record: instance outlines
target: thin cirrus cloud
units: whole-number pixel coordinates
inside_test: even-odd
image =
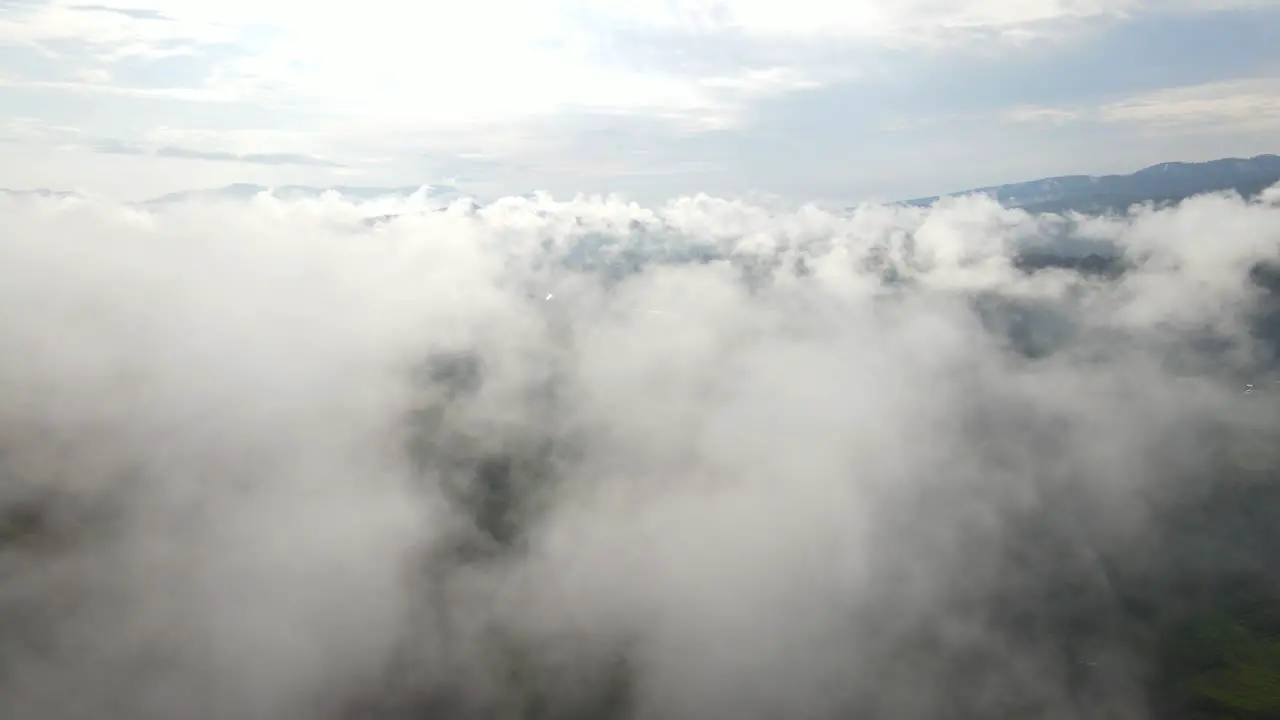
[[[302,153],[282,152],[237,153],[225,151],[195,149],[172,146],[162,146],[153,150],[119,141],[105,141],[94,144],[93,149],[97,153],[133,156],[150,156],[154,157],[219,162],[241,163],[274,166],[308,166],[334,168],[341,168],[345,165],[329,159]]]
[[[241,154],[219,151],[205,151],[166,146],[156,150],[154,155],[158,157],[178,158],[224,162],[237,162],[270,165],[291,165],[333,167],[342,167],[341,164],[326,159],[298,153],[251,153]]]
[[[1175,132],[1192,130],[1231,133],[1252,130],[1280,130],[1280,77],[1264,77],[1163,89],[1095,107],[1017,107],[1007,112],[1004,119],[1019,123],[1105,122],[1137,125],[1154,132]]]
[[[118,14],[136,20],[156,20],[165,21],[173,19],[154,9],[137,8],[113,7],[103,5],[85,4],[70,6],[70,9],[82,11],[95,11]]]

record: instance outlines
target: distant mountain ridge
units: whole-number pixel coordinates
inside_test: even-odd
[[[894,204],[920,207],[929,206],[941,199],[977,194],[989,196],[1006,206],[1033,212],[1077,212],[1086,213],[1123,212],[1135,204],[1150,202],[1158,204],[1171,203],[1202,193],[1233,190],[1247,197],[1255,195],[1280,181],[1280,155],[1264,154],[1249,158],[1227,158],[1202,162],[1164,162],[1127,174],[1097,176],[1083,175],[1058,176],[1023,182],[991,186],[902,201]],[[175,192],[140,202],[142,206],[161,206],[192,199],[217,200],[248,200],[264,192],[280,199],[317,198],[331,192],[354,201],[370,201],[385,198],[406,198],[416,195],[445,204],[470,196],[453,186],[421,184],[392,187],[358,186],[321,187],[301,185],[267,186],[249,183],[235,183],[224,187]],[[81,193],[43,189],[31,190],[0,190],[0,194],[54,198],[81,198]]]
[[[907,200],[902,204],[927,207],[942,198],[979,194],[990,196],[1005,206],[1024,209],[1030,212],[1053,212],[1076,211],[1089,213],[1125,210],[1134,204],[1148,202],[1173,202],[1202,193],[1232,190],[1246,196],[1255,195],[1280,181],[1280,155],[1264,154],[1249,158],[1227,158],[1203,162],[1166,162],[1151,166],[1130,174],[1098,176],[1078,175],[1059,176],[1024,182],[978,188],[944,195]]]

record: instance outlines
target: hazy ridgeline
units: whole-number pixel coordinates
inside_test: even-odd
[[[516,199],[399,216],[371,227],[368,208],[334,199],[221,203],[192,199],[149,212],[93,201],[0,197],[0,715],[42,719],[561,718],[687,719],[1276,717],[1280,712],[1277,476],[1280,200],[1274,189],[1251,201],[1217,194],[1120,217],[1032,215],[977,198],[945,200],[933,209],[868,206],[841,217],[809,207],[785,212],[699,197],[648,209],[610,199]]]

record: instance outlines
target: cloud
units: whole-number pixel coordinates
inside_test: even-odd
[[[1270,348],[1248,332],[1259,299],[1248,268],[1280,252],[1280,195],[1252,203],[1221,195],[1110,219],[1032,216],[976,198],[948,200],[931,209],[867,206],[842,216],[807,207],[784,211],[697,195],[652,208],[612,198],[512,198],[424,213],[410,199],[362,206],[339,199],[180,202],[150,213],[102,201],[1,197],[0,306],[21,310],[0,314],[0,448],[5,545],[0,550],[0,697],[22,717],[253,718],[434,715],[454,718],[540,697],[552,712],[598,702],[629,718],[813,718],[860,711],[894,717],[988,716],[1008,701],[1063,717],[1143,713],[1139,668],[1076,669],[1053,641],[1000,624],[1009,574],[1036,587],[1062,575],[1109,604],[1087,559],[1125,552],[1155,512],[1220,451],[1213,437],[1275,426],[1271,405],[1241,401],[1241,377],[1263,377]],[[1011,252],[1067,237],[1112,245],[1137,267],[1117,280],[1014,269]],[[1013,552],[1041,546],[1018,530],[1030,521],[1072,550],[1020,570]],[[1122,654],[1118,637],[1076,630],[1081,652]]]
[[[616,18],[616,23],[644,27],[697,28],[701,30],[732,29],[754,36],[840,37],[915,44],[933,42],[951,33],[960,33],[977,28],[1009,29],[1029,26],[1047,21],[1123,15],[1139,4],[1128,0],[1036,0],[1020,3],[1003,0],[973,0],[945,3],[916,0],[889,5],[868,1],[851,2],[839,6],[808,0],[801,0],[783,7],[756,0],[731,0],[727,2],[683,2],[641,9],[611,4],[600,12],[601,17]]]
[[[793,3],[781,8],[751,0],[667,3],[642,8],[609,1],[559,0],[534,6],[502,0],[485,0],[447,9],[387,3],[331,4],[300,14],[283,2],[110,1],[90,3],[37,2],[0,18],[0,38],[11,45],[0,58],[0,81],[22,113],[65,125],[70,117],[88,134],[143,144],[155,126],[219,129],[265,128],[326,139],[275,146],[386,169],[396,183],[416,181],[421,158],[483,153],[505,162],[508,193],[532,188],[636,190],[638,176],[680,178],[690,162],[699,180],[663,184],[656,196],[705,188],[726,193],[773,183],[778,166],[806,167],[803,194],[863,194],[873,187],[907,195],[947,188],[881,177],[853,187],[844,161],[819,175],[794,159],[793,146],[832,165],[846,152],[873,156],[930,142],[924,130],[959,123],[968,131],[963,146],[981,144],[976,127],[1010,106],[1039,156],[1062,146],[1071,112],[1086,120],[1114,98],[1170,83],[1240,75],[1271,56],[1265,24],[1252,15],[1220,11],[1260,6],[1246,2],[1166,4],[1125,0],[910,2]],[[574,128],[609,121],[648,128],[639,132],[671,147],[701,144],[690,157],[669,161],[660,150],[621,157],[574,156]],[[1211,38],[1213,61],[1181,62],[1182,49],[1190,37]],[[976,170],[959,184],[1016,178],[1024,169]],[[1066,130],[1050,139],[1030,137],[1041,125],[1022,106],[1045,107],[1038,117]],[[245,152],[227,143],[191,144],[153,143],[206,152]],[[1165,159],[1145,150],[1122,161],[1137,164]],[[968,78],[962,92],[942,79],[958,73]],[[807,117],[803,122],[773,122],[787,114]],[[806,125],[804,138],[779,125]],[[893,163],[872,159],[863,165],[886,167]],[[1182,143],[1180,155],[1202,155]],[[539,177],[530,168],[558,168]],[[1100,156],[1121,163],[1108,148]],[[709,164],[722,180],[707,178]]]
[[[1264,132],[1280,126],[1280,77],[1257,77],[1168,88],[1142,93],[1096,106],[1061,108],[1037,106],[1020,106],[1003,111],[1000,117],[1009,122],[1031,124],[1063,124],[1082,121],[1136,126],[1148,132],[1163,133],[1211,132],[1225,134],[1248,132]]]
[[[139,145],[112,140],[107,140],[94,145],[94,151],[107,154],[140,155],[167,158],[266,165],[278,165],[312,167],[341,168],[343,165],[328,159],[302,153],[286,152],[262,152],[238,153],[223,151],[194,149],[166,145],[152,150]]]
[[[1179,129],[1212,127],[1222,132],[1265,129],[1280,127],[1280,78],[1264,77],[1211,83],[1163,90],[1124,100],[1101,108],[1099,114],[1103,121],[1133,123],[1159,129]]]
[[[2,127],[18,142],[28,145],[42,143],[51,144],[66,149],[87,149],[99,154],[181,159],[272,166],[289,166],[341,169],[346,165],[320,156],[301,152],[260,150],[237,152],[196,148],[166,144],[132,142],[114,138],[95,138],[75,128],[52,126],[23,119],[17,119]],[[152,140],[185,139],[205,144],[221,141],[234,145],[263,148],[273,142],[286,143],[299,137],[260,131],[243,131],[235,133],[220,133],[205,131],[175,131],[171,129],[162,129],[152,133]]]
[[[137,145],[123,142],[116,140],[109,139],[98,143],[94,146],[94,150],[99,153],[138,156],[142,156],[151,154],[148,150]]]
[[[112,13],[136,20],[172,20],[168,16],[154,9],[136,8],[121,8],[90,4],[68,6],[73,10]]]
[[[894,4],[859,2],[837,6],[801,0],[782,9],[751,0],[722,3],[686,2],[637,9],[623,3],[562,0],[532,8],[505,0],[485,0],[442,12],[407,9],[380,1],[359,6],[338,3],[300,15],[282,3],[219,3],[217,7],[180,0],[160,0],[138,7],[128,4],[42,4],[0,26],[0,38],[48,49],[53,42],[81,42],[82,73],[111,72],[110,65],[124,59],[198,58],[214,58],[200,78],[172,91],[258,103],[307,106],[338,121],[384,117],[387,130],[399,127],[462,131],[479,124],[520,122],[566,111],[628,111],[658,117],[681,117],[695,125],[714,115],[710,128],[740,122],[745,111],[757,99],[855,77],[863,68],[855,61],[882,49],[989,45],[993,39],[1021,43],[1069,34],[1074,23],[1120,19],[1138,5],[1130,0],[1043,0],[1015,3],[993,0],[940,3],[923,0]],[[430,92],[404,92],[425,83]],[[494,17],[505,19],[501,30],[493,26]],[[118,78],[104,85],[131,85]]]
[[[1065,109],[1025,106],[1011,109],[1005,112],[1004,117],[1008,121],[1016,123],[1039,123],[1062,124],[1077,120],[1081,117],[1077,112]]]
[[[53,2],[40,2],[23,6],[11,15],[0,16],[0,42],[11,47],[25,48],[44,58],[47,63],[78,68],[80,73],[108,73],[115,64],[122,62],[157,61],[169,58],[207,54],[216,57],[221,50],[242,40],[241,30],[224,25],[184,21],[152,8],[113,7],[105,5],[70,5]]]
[[[342,165],[326,159],[299,153],[251,153],[241,154],[219,151],[206,151],[167,146],[155,150],[156,157],[163,157],[202,160],[221,162],[236,162],[269,165],[287,165],[333,167],[342,167]]]

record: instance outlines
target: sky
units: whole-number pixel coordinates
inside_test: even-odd
[[[80,190],[128,199],[231,183],[338,185],[451,184],[478,194],[614,192],[649,202],[694,193],[842,201],[906,198],[1058,174],[1128,172],[1152,163],[1276,152],[1280,129],[1280,4],[1272,0],[790,0],[672,0],[644,3],[586,0],[290,3],[274,0],[0,0],[0,188]]]
[[[1130,611],[1101,559],[1149,568],[1167,509],[1188,506],[1227,463],[1273,462],[1280,419],[1276,298],[1250,273],[1280,264],[1280,184],[1248,199],[1222,192],[1100,216],[1034,214],[981,196],[947,197],[928,207],[870,203],[1058,174],[1124,172],[1162,161],[1251,155],[1280,150],[1280,6],[1273,0],[727,0],[723,3],[475,0],[453,3],[140,0],[126,4],[0,0],[0,188],[78,190],[82,196],[0,192],[0,309],[0,406],[0,705],[17,717],[80,720],[498,717],[522,699],[555,717],[588,717],[622,670],[630,720],[1000,717],[1015,707],[1050,718],[1148,717],[1148,673],[1129,637],[1101,621]],[[423,197],[179,195],[168,203],[130,201],[232,183],[370,186],[449,184],[494,201],[429,207]],[[1019,269],[1025,247],[1101,248],[1126,262],[1120,277]],[[1062,592],[1102,619],[1058,639],[1026,629],[1059,624]]]

